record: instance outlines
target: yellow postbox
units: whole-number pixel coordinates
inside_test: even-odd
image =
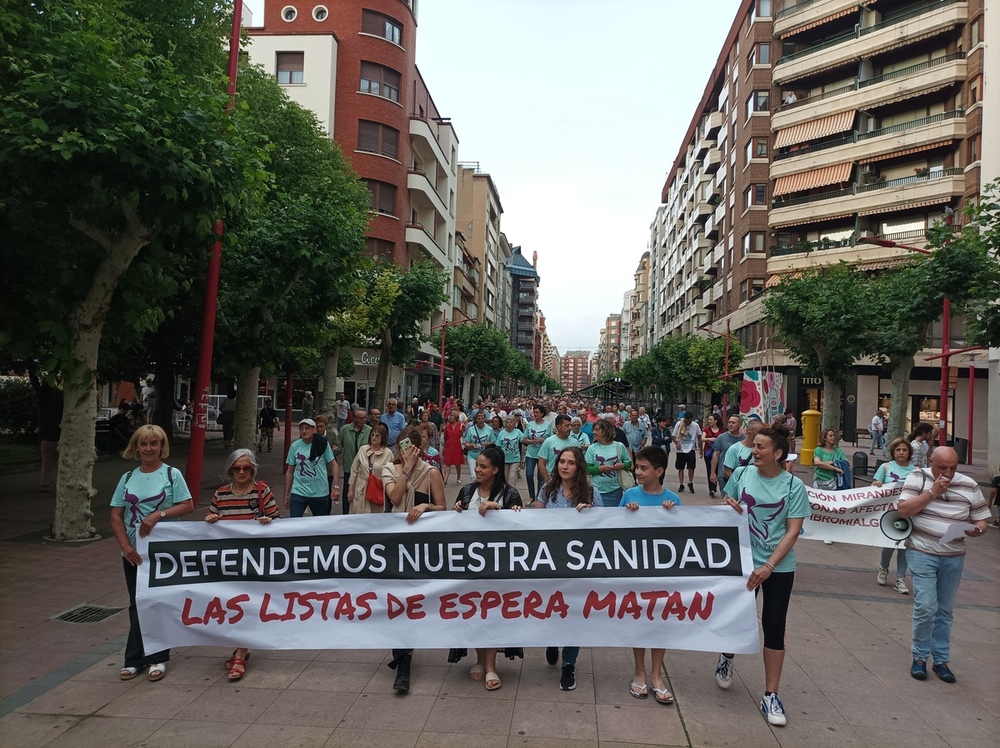
[[[814,449],[818,444],[822,414],[821,412],[814,410],[806,410],[801,413],[802,431],[802,436],[799,457],[800,464],[804,466],[813,466],[813,453]]]

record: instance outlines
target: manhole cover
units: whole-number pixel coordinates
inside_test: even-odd
[[[117,607],[112,607],[88,605],[80,605],[55,617],[56,620],[72,623],[89,623],[101,621],[123,610],[123,608]]]

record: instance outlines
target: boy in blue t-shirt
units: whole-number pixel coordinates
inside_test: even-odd
[[[649,446],[637,451],[635,458],[635,474],[638,486],[628,489],[624,494],[620,505],[636,512],[640,506],[660,506],[668,510],[681,503],[678,495],[663,487],[664,476],[668,466],[668,456],[661,446]],[[651,681],[653,695],[657,702],[666,705],[672,704],[675,700],[663,678],[665,649],[654,647],[651,651]],[[630,694],[637,699],[647,698],[649,692],[645,662],[645,648],[633,648],[635,667],[634,674],[630,687]]]
[[[667,510],[681,503],[679,496],[663,486],[664,475],[669,465],[667,455],[659,446],[650,446],[637,451],[635,461],[635,475],[638,486],[626,490],[619,505],[634,511],[640,506],[662,506]]]

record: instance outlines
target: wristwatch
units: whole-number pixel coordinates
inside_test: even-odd
[[[165,519],[166,517],[166,511],[164,510],[160,510],[159,515],[160,519]]]

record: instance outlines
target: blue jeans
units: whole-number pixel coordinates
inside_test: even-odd
[[[537,498],[535,482],[535,475],[537,467],[538,459],[525,456],[525,475],[527,483],[529,498],[529,503]]]
[[[875,450],[880,448],[884,451],[886,446],[884,433],[877,432],[873,429],[868,429],[871,436],[871,443],[870,454],[873,454]]]
[[[580,649],[579,645],[572,647],[562,647],[562,659],[563,665],[568,665],[575,666]]]
[[[313,516],[330,516],[332,508],[332,501],[329,495],[316,497],[308,497],[294,493],[290,493],[290,517],[294,518],[303,517],[307,506],[311,511]]]
[[[913,614],[912,655],[914,659],[931,660],[936,664],[948,663],[950,659],[950,637],[953,618],[953,607],[964,564],[964,556],[938,556],[910,549],[907,558],[913,582],[914,603]]]
[[[908,568],[907,561],[907,553],[904,547],[897,548],[884,548],[881,550],[880,563],[880,568],[888,569],[894,551],[897,551],[897,578],[901,579],[905,577]]]
[[[623,494],[622,488],[619,488],[607,493],[602,492],[600,493],[604,507],[616,507],[620,506]]]

